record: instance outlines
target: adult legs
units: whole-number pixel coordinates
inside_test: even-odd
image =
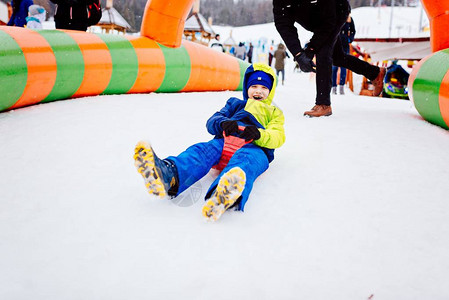
[[[358,74],[360,74],[372,81],[377,80],[378,75],[380,75],[380,68],[379,68],[357,58],[345,53],[339,38],[339,34],[342,26],[345,24],[349,11],[338,16],[337,26],[331,36],[330,41],[319,50],[316,54],[316,84],[317,88],[316,105],[330,105],[330,92],[332,85],[331,79],[332,71],[332,64],[339,67],[343,67],[349,69]]]
[[[332,87],[336,87],[337,85],[337,79],[338,67],[336,66],[332,66]]]
[[[341,41],[338,39],[336,42],[333,52],[333,65],[348,69],[356,73],[364,76],[370,80],[374,80],[379,73],[379,67],[372,65],[349,54],[345,53],[341,44]]]
[[[340,81],[339,85],[344,86],[346,82],[346,76],[347,72],[346,68],[341,67],[340,70]]]
[[[324,105],[329,106],[331,105],[330,98],[330,93],[332,85],[332,71],[333,59],[334,47],[338,47],[342,52],[339,36],[341,28],[344,24],[347,18],[347,14],[339,17],[336,27],[329,38],[329,42],[322,46],[316,53],[316,87],[317,91],[316,100],[316,105]]]
[[[282,79],[282,85],[284,82],[285,70],[283,69],[278,69],[280,70],[276,70],[276,75],[279,79],[279,74],[280,72],[282,77],[281,81]]]
[[[66,29],[71,30],[86,31],[87,29],[87,24],[86,24],[83,22],[79,21],[79,22],[72,21],[66,22],[68,21],[55,20],[55,28],[58,29]]]

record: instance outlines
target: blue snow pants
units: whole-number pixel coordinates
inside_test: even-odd
[[[346,68],[334,66],[332,66],[332,87],[337,87],[335,86],[340,85],[344,86],[346,83],[346,75],[347,71]],[[340,68],[340,79],[338,85],[337,82],[337,78],[338,68]]]
[[[224,139],[214,139],[208,142],[194,144],[177,156],[170,156],[165,159],[174,162],[177,168],[179,184],[178,195],[188,188],[207,174],[213,166],[219,162],[223,148],[224,143]],[[246,182],[240,202],[238,204],[237,209],[242,211],[252,189],[254,182],[258,176],[268,169],[269,164],[267,156],[261,148],[251,143],[236,151],[226,166],[211,185],[206,195],[206,200],[213,193],[222,175],[234,167],[240,167],[246,174]]]

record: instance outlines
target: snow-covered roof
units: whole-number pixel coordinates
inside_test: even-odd
[[[186,20],[184,30],[199,31],[204,31],[211,34],[211,35],[215,35],[214,31],[205,18],[199,13],[194,13]]]
[[[114,24],[123,27],[127,29],[131,29],[131,27],[129,24],[120,14],[114,7],[110,7],[112,8],[103,8],[102,13],[102,17],[98,23],[99,25],[104,24]]]
[[[237,44],[233,38],[231,37],[233,36],[229,36],[226,40],[224,40],[223,44],[226,45],[237,45]]]
[[[378,40],[378,41],[366,39],[365,41],[359,39],[356,43],[361,47],[363,51],[369,54],[374,62],[397,59],[412,60],[419,60],[432,53],[430,45],[430,38],[421,38],[419,39],[404,39],[400,40],[396,39],[392,39]]]

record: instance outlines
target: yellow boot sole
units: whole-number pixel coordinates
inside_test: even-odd
[[[246,174],[242,169],[238,167],[234,167],[223,175],[220,180],[212,197],[206,201],[202,209],[202,213],[205,218],[210,221],[214,221],[218,220],[225,211],[234,204],[241,195],[244,189],[246,182]]]
[[[142,176],[144,180],[148,193],[163,198],[167,196],[167,191],[165,191],[164,185],[161,180],[161,177],[156,168],[154,160],[154,153],[152,148],[149,143],[143,141],[139,141],[135,148],[134,159],[137,170]]]

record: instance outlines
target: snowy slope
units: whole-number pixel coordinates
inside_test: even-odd
[[[258,179],[244,213],[228,212],[216,223],[205,223],[201,215],[202,198],[215,174],[208,174],[181,203],[157,199],[146,194],[141,177],[134,169],[132,157],[134,146],[139,139],[149,139],[160,156],[177,154],[193,143],[210,139],[204,124],[210,115],[223,106],[229,96],[240,96],[238,92],[154,94],[90,97],[35,106],[0,114],[0,191],[0,299],[334,299],[449,299],[449,258],[446,251],[449,245],[448,215],[449,135],[447,131],[423,121],[408,101],[353,96],[335,96],[333,100],[334,115],[328,118],[310,119],[302,117],[302,113],[313,105],[314,85],[307,75],[287,73],[286,86],[279,86],[275,100],[285,113],[287,142],[278,150],[269,170]]]

